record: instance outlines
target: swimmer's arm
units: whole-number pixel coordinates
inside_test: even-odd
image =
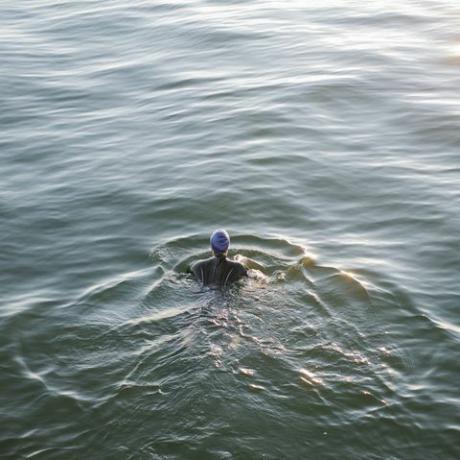
[[[249,268],[240,262],[239,263],[239,276],[240,278],[245,277],[251,277],[251,273],[253,270]]]
[[[241,255],[237,255],[234,259],[240,263],[242,272],[242,276],[253,279],[258,280],[265,280],[267,279],[263,272],[264,272],[265,267],[261,264],[252,259]]]
[[[193,275],[198,280],[202,281],[204,274],[203,276],[203,272],[202,263],[199,261],[191,264],[187,267],[186,272]],[[200,275],[201,272],[201,277]]]
[[[245,256],[243,256],[239,254],[237,254],[234,259],[236,261],[243,265],[247,271],[253,269],[260,270],[258,271],[262,271],[266,268],[263,265],[252,259]]]

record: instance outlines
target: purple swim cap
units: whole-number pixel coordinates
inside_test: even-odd
[[[222,229],[218,229],[213,232],[210,239],[211,246],[214,252],[218,254],[223,253],[227,251],[230,244],[230,238],[227,232]]]

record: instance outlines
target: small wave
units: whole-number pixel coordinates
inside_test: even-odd
[[[366,414],[385,406],[383,401],[392,401],[407,368],[403,353],[384,332],[390,328],[373,304],[397,306],[398,295],[392,286],[380,285],[367,279],[366,273],[325,263],[300,244],[278,237],[254,237],[250,235],[235,235],[234,254],[246,263],[257,264],[258,274],[226,291],[201,289],[186,269],[190,262],[207,254],[208,238],[200,235],[190,235],[157,244],[150,252],[149,267],[120,274],[97,283],[63,308],[68,323],[53,332],[49,347],[59,351],[61,369],[56,379],[53,369],[22,370],[24,377],[50,398],[65,398],[64,405],[75,404],[80,412],[88,408],[103,412],[116,405],[129,408],[128,417],[133,418],[146,410],[146,397],[153,411],[169,411],[173,407],[187,408],[191,397],[188,388],[195,392],[209,381],[213,382],[215,393],[221,395],[233,387],[240,397],[264,398],[289,404],[299,401],[330,408],[349,400],[354,403],[345,411],[351,418],[356,411]],[[101,385],[96,377],[103,372],[107,384]],[[407,385],[407,395],[413,390]]]

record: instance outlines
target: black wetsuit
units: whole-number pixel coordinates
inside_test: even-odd
[[[191,270],[196,278],[205,285],[216,285],[224,288],[233,282],[237,281],[247,275],[247,270],[241,263],[230,260],[223,256],[217,256],[196,262],[192,265]]]

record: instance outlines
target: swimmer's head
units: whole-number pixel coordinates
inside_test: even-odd
[[[213,251],[216,256],[220,255],[224,255],[227,253],[230,243],[230,238],[227,232],[223,229],[218,229],[213,232],[210,239],[211,247]]]

